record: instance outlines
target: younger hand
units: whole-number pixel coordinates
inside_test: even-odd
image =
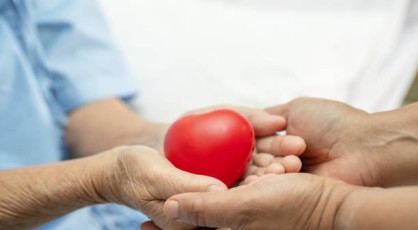
[[[285,229],[293,230],[304,229],[331,229],[339,207],[345,199],[356,187],[337,181],[313,175],[300,173],[299,174],[266,175],[249,184],[237,187],[229,190],[210,193],[188,193],[176,195],[168,199],[164,206],[164,211],[168,217],[179,222],[208,227],[239,229],[262,229],[266,230]]]
[[[352,184],[359,185],[375,186],[378,182],[376,164],[376,159],[381,156],[372,153],[370,149],[373,144],[369,140],[378,139],[376,135],[371,135],[371,122],[368,114],[342,103],[328,100],[309,98],[299,98],[284,104],[269,108],[266,111],[272,114],[284,116],[289,120],[286,128],[287,134],[300,136],[307,142],[307,148],[301,157],[303,164],[303,171],[319,175],[331,177],[340,179]]]

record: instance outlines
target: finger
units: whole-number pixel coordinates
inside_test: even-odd
[[[281,164],[277,163],[272,163],[274,164],[270,164],[265,170],[264,174],[282,174],[286,172],[285,166]]]
[[[164,176],[168,178],[162,180],[154,181],[152,186],[157,194],[158,198],[163,200],[167,199],[172,196],[179,193],[194,192],[219,191],[223,190],[227,190],[227,186],[219,180],[211,177],[189,173],[178,169],[174,167],[163,169],[159,169],[167,171],[162,173],[163,177]],[[166,189],[160,189],[164,187]]]
[[[265,111],[271,114],[276,115],[282,116],[286,118],[286,119],[288,118],[289,104],[290,103],[285,103],[287,104],[283,104],[266,108]]]
[[[260,168],[254,165],[250,164],[245,172],[241,177],[241,178],[245,178],[251,175],[256,175],[258,173],[259,169]]]
[[[260,110],[254,110],[247,112],[247,118],[252,125],[254,129],[255,133],[256,136],[261,137],[275,134],[277,132],[284,129],[286,126],[286,120],[284,117],[280,116],[271,115],[264,111]]]
[[[276,165],[280,165],[284,167],[285,173],[293,173],[300,172],[300,171],[302,167],[302,162],[300,158],[296,156],[292,155],[288,155],[290,156],[280,157],[275,157],[269,165],[265,167],[265,170],[263,174],[282,174],[281,169],[279,169],[278,166],[274,166]],[[257,175],[260,176],[260,174],[259,174],[255,171],[253,175]],[[273,170],[277,168],[277,171],[271,171],[271,167]]]
[[[237,187],[242,189],[216,192],[204,193],[192,193],[180,194],[172,197],[164,204],[164,212],[168,217],[177,221],[199,226],[215,227],[231,227],[232,229],[239,224],[239,211],[243,208],[242,203],[243,196],[247,196],[252,194],[246,194],[246,189],[243,189],[246,185],[239,187]],[[247,207],[243,207],[250,211],[252,211]]]
[[[265,174],[281,174],[286,172],[286,168],[282,165],[282,161],[283,157],[274,157],[273,155],[266,153],[260,153],[254,155],[252,164],[250,165],[249,166],[244,174],[241,178],[246,178],[250,176],[261,176]],[[240,184],[246,184],[244,183],[246,182],[242,183]]]
[[[259,167],[254,165],[250,165],[246,171],[245,171],[244,175],[241,176],[241,178],[248,178],[246,177],[254,175],[256,176],[260,176],[265,174],[265,172],[266,168],[262,167]]]
[[[283,165],[285,169],[286,173],[293,173],[300,172],[300,171],[302,167],[302,163],[299,157],[291,155],[284,157],[281,161],[281,165]]]
[[[152,221],[145,222],[142,226],[141,224],[141,230],[143,229],[148,230],[158,230],[162,229],[173,230],[188,230],[195,229],[195,226],[180,222],[167,218],[165,214],[164,213],[164,201],[151,201],[153,202],[148,202],[146,205],[145,210],[148,210],[147,211],[143,213],[145,214],[152,217]]]
[[[148,222],[144,222],[141,226],[140,229],[143,230],[162,230],[156,225],[155,225],[153,221],[146,221]]]
[[[299,157],[292,155],[287,156],[283,157],[274,157],[273,155],[266,153],[258,153],[253,158],[253,165],[250,166],[248,172],[243,176],[247,177],[251,175],[255,175],[260,176],[264,174],[281,174],[287,172],[287,173],[300,172],[302,165],[302,163]]]
[[[252,125],[254,129],[256,136],[261,136],[272,135],[278,131],[283,130],[286,126],[286,119],[281,116],[273,115],[263,110],[240,106],[221,105],[219,106],[215,106],[197,110],[190,112],[186,114],[196,114],[208,112],[218,109],[229,109],[238,112],[248,119],[248,120]]]
[[[262,167],[266,167],[273,163],[273,162],[275,158],[272,154],[266,153],[258,153],[253,156],[253,163],[255,166]]]
[[[246,177],[242,184],[242,185],[249,184],[256,180],[258,180],[256,179],[260,176],[252,175],[247,177]]]
[[[301,155],[305,151],[306,147],[306,143],[301,137],[289,135],[281,136],[275,135],[269,137],[259,138],[257,139],[256,146],[258,152],[269,153],[273,154],[274,156]]]

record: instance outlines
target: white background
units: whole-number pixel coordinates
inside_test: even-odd
[[[407,17],[411,1],[405,0],[191,0],[100,0],[113,29],[114,35],[126,57],[134,74],[137,78],[141,93],[137,103],[142,115],[150,119],[169,122],[189,110],[216,104],[235,104],[260,107],[282,103],[298,96],[312,96],[330,98],[346,102],[371,112],[391,109],[399,106],[414,74],[418,57],[418,32],[416,24],[408,24]]]

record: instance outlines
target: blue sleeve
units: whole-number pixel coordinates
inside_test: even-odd
[[[45,56],[47,70],[51,79],[53,94],[66,113],[84,104],[102,99],[118,97],[124,99],[128,99],[134,96],[136,92],[136,83],[130,74],[121,54],[116,48],[99,6],[95,0],[35,0],[35,10],[36,26]]]

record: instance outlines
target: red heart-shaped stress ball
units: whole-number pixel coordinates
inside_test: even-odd
[[[233,185],[243,174],[250,160],[255,141],[254,129],[247,119],[237,112],[225,109],[221,109],[205,113],[189,115],[181,118],[171,125],[166,135],[164,145],[166,157],[178,168],[196,174],[205,175],[217,178],[223,182],[229,187]]]

